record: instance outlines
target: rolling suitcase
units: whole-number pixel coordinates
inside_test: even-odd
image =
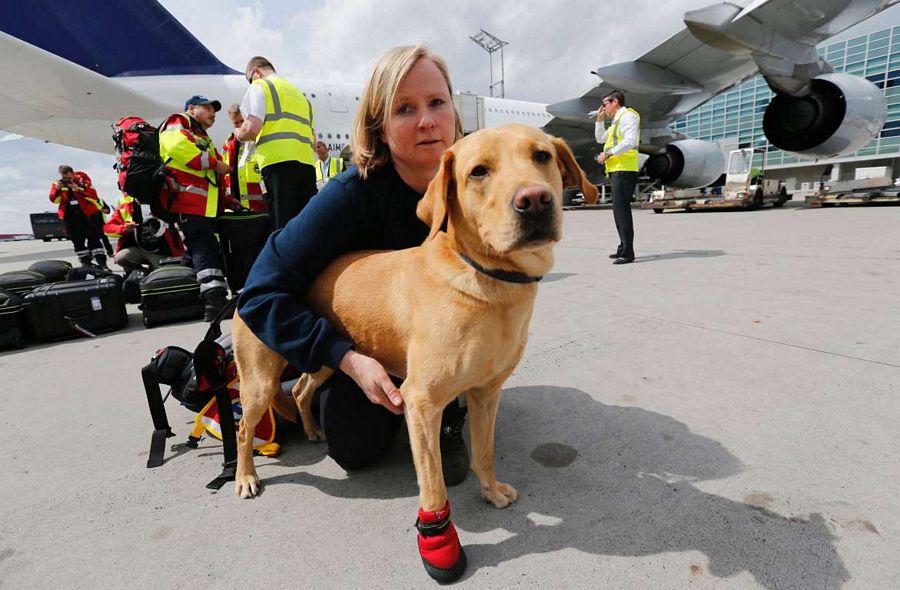
[[[96,334],[120,329],[126,325],[127,317],[120,279],[116,277],[104,277],[96,279],[79,281],[70,281],[39,286],[25,297],[27,325],[30,336],[38,341],[45,342],[78,337],[83,335],[92,336]]]
[[[230,213],[219,216],[216,221],[219,236],[223,252],[226,279],[232,294],[236,294],[243,287],[252,266],[265,244],[271,231],[271,223],[270,216],[266,213]]]
[[[24,323],[24,299],[17,294],[6,290],[0,290],[0,350],[10,348],[21,348],[25,346]]]
[[[19,295],[23,296],[38,286],[47,283],[47,278],[41,273],[30,270],[13,271],[0,274],[0,289],[11,291]]]
[[[163,324],[193,319],[202,318],[204,314],[204,305],[200,295],[200,286],[192,269],[184,266],[176,265],[168,265],[157,268],[145,276],[140,283],[141,307],[145,328]]]
[[[72,264],[66,261],[56,260],[44,260],[36,262],[30,266],[28,270],[38,272],[44,275],[48,282],[58,282],[66,280],[69,271],[73,268]]]

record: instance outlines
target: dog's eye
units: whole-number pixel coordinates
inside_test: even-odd
[[[548,151],[541,150],[534,152],[533,159],[537,162],[541,163],[548,162],[552,157]]]
[[[481,178],[485,177],[488,173],[488,169],[483,165],[479,165],[471,169],[470,176],[476,178]]]

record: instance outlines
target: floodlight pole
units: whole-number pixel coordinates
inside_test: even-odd
[[[479,32],[469,38],[488,52],[491,81],[490,86],[490,93],[491,97],[495,97],[495,89],[498,85],[500,89],[500,97],[505,99],[505,82],[504,78],[505,74],[503,59],[503,47],[509,44],[481,28]],[[494,81],[493,59],[493,55],[498,49],[500,52],[500,80]]]

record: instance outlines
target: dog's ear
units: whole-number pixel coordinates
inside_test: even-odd
[[[561,139],[554,137],[551,140],[555,148],[557,155],[557,159],[561,174],[564,188],[576,187],[580,187],[587,204],[595,204],[598,199],[599,193],[597,189],[587,178],[583,171],[577,163],[573,154],[565,142]]]
[[[448,204],[451,191],[455,191],[455,184],[453,168],[454,156],[452,150],[447,150],[443,155],[438,172],[431,181],[425,194],[418,204],[416,213],[418,218],[430,226],[429,240],[436,236],[443,226],[447,218]]]

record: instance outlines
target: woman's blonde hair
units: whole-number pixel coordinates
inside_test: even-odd
[[[360,105],[354,120],[351,144],[353,162],[358,168],[360,177],[365,179],[370,172],[382,166],[390,160],[390,152],[388,146],[381,138],[395,95],[400,84],[419,59],[428,58],[433,62],[445,79],[451,96],[451,106],[454,112],[456,132],[455,140],[462,136],[461,122],[455,107],[452,103],[452,86],[446,64],[441,57],[431,52],[423,45],[394,47],[382,56],[376,64],[360,98]]]

